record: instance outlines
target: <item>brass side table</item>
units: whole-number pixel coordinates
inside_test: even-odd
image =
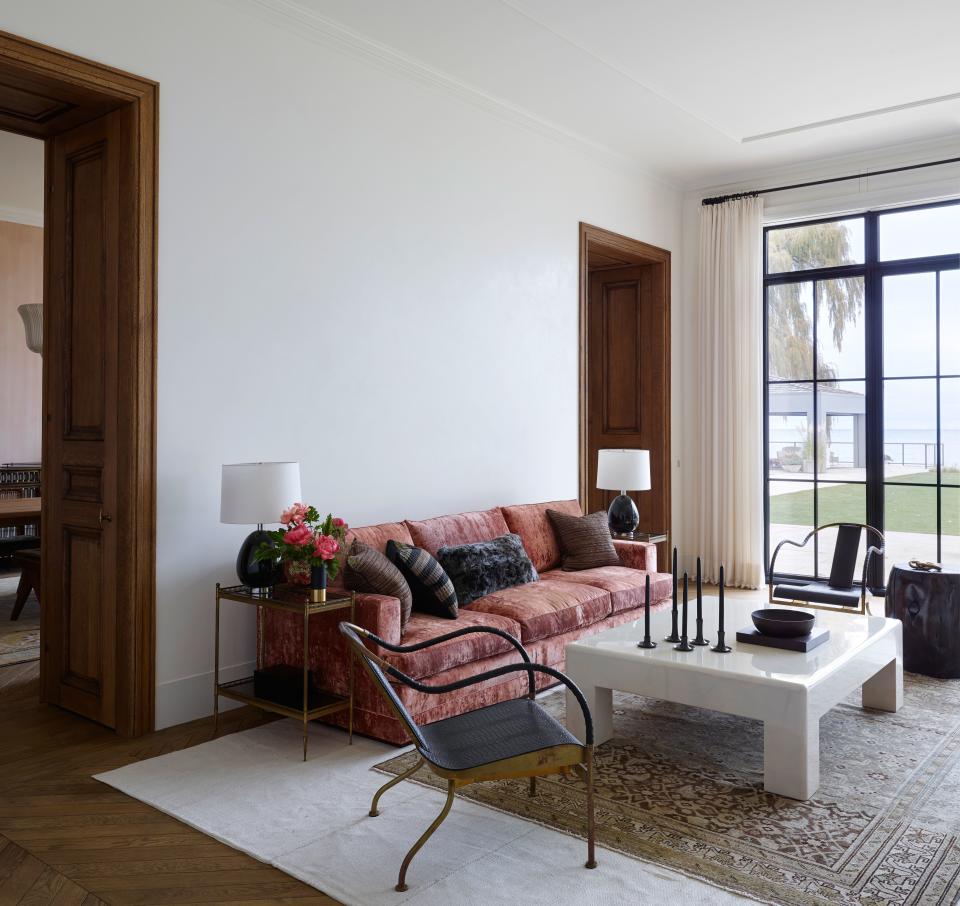
[[[263,594],[244,586],[223,587],[217,582],[216,589],[214,696],[214,737],[219,729],[219,696],[302,721],[303,731],[303,761],[307,758],[309,721],[344,710],[348,711],[348,743],[352,745],[354,676],[354,659],[350,657],[349,692],[346,696],[327,692],[319,692],[314,696],[310,696],[309,679],[309,623],[311,615],[348,609],[351,622],[355,622],[355,596],[353,592],[334,593],[324,602],[311,602],[309,590],[293,586],[278,586]],[[220,605],[222,600],[299,614],[303,619],[303,674],[302,707],[298,709],[256,695],[253,676],[222,683],[219,679],[220,644]],[[262,634],[257,662],[262,660]]]

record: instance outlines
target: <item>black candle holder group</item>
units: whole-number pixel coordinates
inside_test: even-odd
[[[687,573],[683,573],[682,613],[678,608],[678,558],[677,549],[673,548],[672,577],[673,583],[671,621],[671,632],[663,641],[674,644],[674,649],[681,652],[691,652],[696,647],[708,646],[711,641],[703,636],[703,607],[701,558],[697,557],[696,584],[696,635],[691,641],[688,635],[689,577]],[[724,594],[725,588],[724,569],[721,564],[719,571],[719,600],[717,642],[710,650],[717,653],[728,653],[733,649],[725,644],[724,617]],[[648,573],[645,586],[644,623],[644,638],[637,646],[644,649],[657,648],[657,643],[652,641],[650,633],[650,577]]]

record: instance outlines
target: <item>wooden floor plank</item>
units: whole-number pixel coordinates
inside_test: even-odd
[[[160,812],[94,780],[92,775],[204,742],[212,737],[212,721],[199,721],[128,741],[97,725],[39,702],[37,663],[0,668],[0,906],[138,906],[170,904],[269,906],[338,906],[336,901],[274,868],[230,848]],[[222,733],[254,727],[268,718],[253,710],[236,709],[221,716]]]

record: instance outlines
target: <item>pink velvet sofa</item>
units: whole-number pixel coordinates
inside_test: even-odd
[[[560,568],[560,547],[546,512],[549,508],[580,516],[580,505],[573,500],[512,506],[416,521],[397,522],[351,529],[346,544],[356,537],[382,551],[390,539],[412,543],[435,555],[440,547],[488,540],[510,532],[519,534],[541,580],[500,591],[461,607],[457,621],[414,612],[401,635],[400,604],[396,598],[371,594],[357,594],[357,622],[389,643],[413,644],[470,625],[487,625],[503,630],[522,640],[533,661],[563,670],[567,642],[641,617],[646,575],[651,574],[651,606],[665,607],[672,593],[671,575],[656,571],[656,546],[640,542],[614,540],[621,564],[568,573]],[[403,654],[375,652],[409,675],[431,685],[444,684],[518,660],[516,653],[500,636],[474,633],[420,651]],[[423,724],[526,694],[525,674],[510,674],[456,692],[432,696],[398,685],[397,692],[417,722]],[[349,653],[336,625],[345,617],[342,612],[310,618],[310,663],[326,689],[342,693],[348,689]],[[407,733],[360,667],[356,670],[354,728],[359,733],[397,744],[407,742]],[[260,625],[262,666],[302,663],[302,620],[294,615],[265,611]],[[337,715],[335,722],[345,724],[345,715]]]

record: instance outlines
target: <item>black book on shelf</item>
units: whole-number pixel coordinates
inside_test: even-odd
[[[303,669],[298,666],[279,664],[254,671],[254,695],[259,698],[294,709],[303,709]],[[308,708],[317,707],[321,696],[313,671],[308,672]]]

